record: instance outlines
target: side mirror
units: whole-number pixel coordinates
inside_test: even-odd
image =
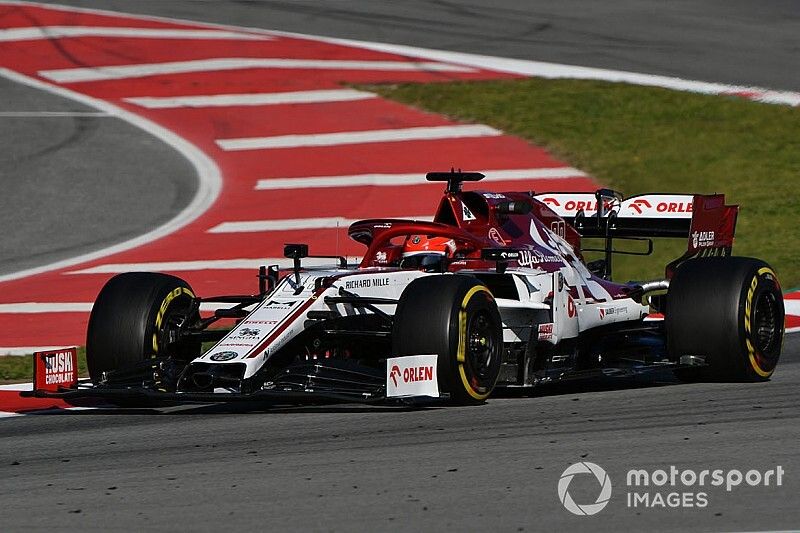
[[[300,259],[308,257],[309,249],[307,244],[285,244],[283,253],[284,257],[292,259]]]

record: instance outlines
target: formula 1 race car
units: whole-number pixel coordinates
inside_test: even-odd
[[[483,174],[460,172],[428,173],[427,179],[448,184],[432,222],[391,219],[361,220],[349,226],[349,237],[367,247],[360,264],[349,266],[343,257],[332,257],[333,268],[306,267],[303,260],[310,257],[307,245],[287,244],[283,254],[293,262],[293,268],[260,267],[257,295],[200,298],[183,279],[160,273],[126,273],[111,278],[99,293],[90,317],[86,347],[90,382],[61,382],[47,374],[65,370],[50,353],[37,360],[35,396],[98,397],[123,404],[201,402],[261,399],[288,403],[331,400],[375,402],[441,397],[458,404],[481,403],[498,387],[527,387],[576,377],[668,367],[689,380],[761,381],[770,378],[781,354],[785,308],[775,272],[762,260],[731,256],[738,206],[726,206],[723,195],[648,194],[628,198],[605,188],[592,193],[549,193],[461,191],[463,182],[482,180]],[[621,283],[611,281],[614,241],[637,240],[648,254],[657,236],[687,239],[687,252],[667,265],[662,279]],[[200,315],[200,303],[227,304],[209,316]],[[582,239],[600,239],[604,246],[594,249],[583,246]],[[584,252],[601,251],[603,258],[586,263]]]

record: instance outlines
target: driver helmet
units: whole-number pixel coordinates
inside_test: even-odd
[[[435,270],[442,267],[445,258],[452,257],[456,250],[456,244],[454,240],[449,238],[423,235],[409,235],[406,240],[403,246],[401,265],[404,268],[421,268],[427,270]]]

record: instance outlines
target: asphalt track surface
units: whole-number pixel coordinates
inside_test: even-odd
[[[0,423],[0,496],[5,530],[42,530],[57,527],[68,530],[103,531],[110,529],[214,531],[218,529],[332,531],[365,530],[659,530],[676,531],[790,529],[800,524],[800,411],[797,388],[800,372],[797,336],[793,337],[772,382],[760,384],[678,384],[632,388],[606,383],[612,390],[585,392],[585,385],[545,391],[533,398],[497,398],[479,407],[408,410],[353,406],[258,409],[207,407],[106,413],[94,411],[20,417]],[[668,487],[650,492],[705,490],[709,503],[706,509],[627,508],[627,470],[670,468],[768,470],[781,465],[785,472],[782,486],[690,489]],[[561,506],[557,494],[557,481],[567,466],[580,460],[595,462],[607,471],[614,487],[608,507],[595,516],[574,517]],[[576,477],[569,491],[579,503],[593,503],[600,486],[590,477]]]
[[[800,89],[800,73],[796,67],[800,40],[800,5],[793,0],[717,0],[697,1],[626,0],[599,2],[592,0],[466,0],[335,0],[321,2],[317,0],[173,0],[166,2],[159,0],[57,0],[50,2],[212,22],[473,53],[681,77],[689,79],[790,90]]]
[[[6,229],[0,236],[0,275],[53,262],[106,247],[136,237],[165,223],[179,213],[191,199],[197,184],[193,168],[183,157],[159,140],[116,118],[98,115],[97,110],[60,97],[0,78],[0,185],[0,225]]]

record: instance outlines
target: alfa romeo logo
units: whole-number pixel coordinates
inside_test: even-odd
[[[610,479],[605,470],[596,464],[589,462],[580,462],[571,465],[563,472],[558,484],[558,494],[561,502],[567,510],[576,515],[583,516],[588,516],[596,514],[606,507],[611,496],[612,491],[612,487]],[[574,501],[568,491],[569,486],[574,476],[581,474],[593,474],[601,487],[599,495],[594,503],[584,504],[579,504]]]

